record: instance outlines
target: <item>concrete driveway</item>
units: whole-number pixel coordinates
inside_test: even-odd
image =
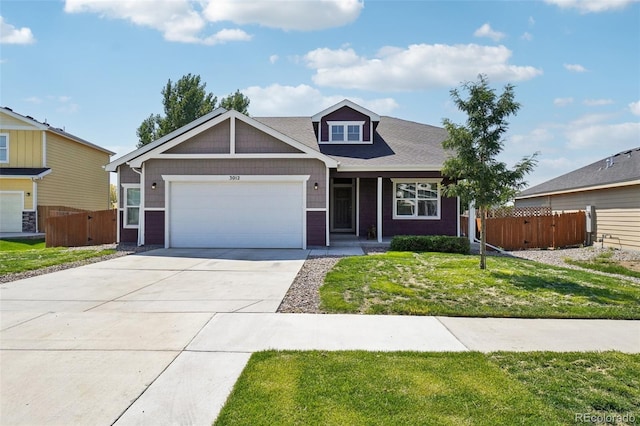
[[[250,355],[246,352],[184,351],[191,342],[217,314],[235,312],[274,313],[309,252],[301,250],[186,250],[164,249],[119,258],[0,285],[0,424],[96,425],[125,424],[211,424]]]

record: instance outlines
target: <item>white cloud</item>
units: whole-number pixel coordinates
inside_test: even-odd
[[[269,57],[269,61],[271,64],[275,64],[279,59],[279,56],[275,54]]]
[[[224,29],[210,36],[202,36],[201,34],[207,23],[198,10],[194,9],[195,3],[189,0],[149,0],[145,1],[131,0],[66,0],[64,10],[68,13],[95,13],[107,18],[128,20],[134,24],[155,29],[163,33],[164,38],[168,41],[212,45],[225,43],[231,41],[247,41],[251,39],[250,35],[240,29]]]
[[[242,30],[238,29],[224,29],[217,32],[217,33],[202,40],[202,44],[209,45],[223,44],[227,42],[236,41],[251,41],[252,36],[248,34]]]
[[[506,34],[492,29],[489,23],[485,23],[473,33],[475,37],[486,37],[491,39],[496,42],[506,37]]]
[[[230,21],[240,25],[251,24],[257,24],[267,27],[288,30],[294,30],[309,31],[343,26],[357,19],[364,6],[364,2],[359,0],[315,0],[285,1],[277,2],[265,0],[208,0],[203,13],[206,18],[212,22]]]
[[[30,44],[35,43],[36,40],[30,28],[26,27],[21,28],[17,28],[13,25],[7,23],[1,15],[0,17],[0,44]]]
[[[534,16],[529,16],[528,21],[529,26],[532,27],[534,26],[536,22],[534,18],[532,17]]]
[[[565,9],[576,9],[581,13],[595,13],[623,9],[629,5],[638,2],[639,0],[545,0],[546,3],[553,4]]]
[[[587,126],[571,123],[565,133],[568,148],[578,150],[594,148],[606,144],[608,150],[617,152],[629,148],[637,146],[640,138],[640,122],[625,122],[627,123],[610,124],[604,123]]]
[[[36,96],[31,96],[29,97],[24,99],[26,102],[34,104],[42,104],[43,102],[44,101],[40,98]]]
[[[585,99],[583,102],[584,105],[589,106],[600,106],[613,104],[615,102],[611,99]]]
[[[640,116],[640,100],[636,102],[629,103],[628,106],[632,114]]]
[[[303,84],[292,86],[274,84],[266,87],[252,86],[241,91],[251,99],[251,115],[256,116],[310,116],[347,98],[360,105],[382,115],[389,114],[399,106],[393,98],[383,98],[367,100],[356,97],[349,97],[340,95],[324,96],[319,90],[308,85]]]
[[[530,33],[528,32],[526,32],[522,34],[521,39],[528,41],[531,41],[533,39],[533,35]]]
[[[559,107],[563,107],[572,104],[574,100],[572,97],[568,97],[566,98],[555,98],[553,102],[554,105]]]
[[[587,70],[585,67],[579,64],[563,64],[564,68],[568,70],[569,71],[583,73],[581,72],[586,72]]]
[[[323,48],[310,51],[304,58],[308,66],[315,69],[316,73],[312,78],[316,85],[369,90],[401,91],[455,86],[464,81],[474,80],[480,73],[485,74],[493,81],[520,81],[530,79],[542,74],[542,70],[531,66],[518,66],[507,63],[513,52],[503,46],[483,46],[475,44],[460,45],[426,44],[414,44],[406,48],[384,47],[372,58],[360,56],[352,49],[340,49],[334,50]]]

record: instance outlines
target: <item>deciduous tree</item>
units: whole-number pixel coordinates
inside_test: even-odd
[[[175,130],[212,111],[217,107],[217,97],[206,91],[206,83],[202,83],[199,75],[187,74],[174,83],[169,79],[162,91],[162,101],[164,108],[164,115],[152,114],[141,123],[136,132],[139,139],[138,147],[141,147],[170,133]],[[248,115],[249,100],[239,90],[223,99],[220,106],[230,109],[235,109]]]
[[[464,204],[473,203],[479,211],[481,222],[480,255],[480,269],[486,269],[486,212],[492,206],[501,204],[513,198],[519,189],[525,186],[525,176],[532,171],[536,164],[536,153],[524,158],[511,168],[496,159],[504,147],[503,135],[508,129],[508,117],[516,114],[521,105],[515,101],[514,86],[509,84],[505,86],[502,94],[498,96],[494,89],[490,88],[487,76],[479,75],[477,82],[467,82],[461,86],[468,94],[468,98],[463,99],[458,89],[451,90],[451,96],[456,106],[467,115],[466,125],[456,124],[445,118],[443,122],[449,136],[443,143],[444,148],[451,151],[451,156],[444,163],[442,174],[453,181],[444,188],[444,194],[451,196],[459,196]]]

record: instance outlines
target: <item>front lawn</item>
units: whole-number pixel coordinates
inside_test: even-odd
[[[378,255],[342,258],[327,275],[324,284],[320,289],[321,309],[330,313],[429,315],[493,317],[640,319],[640,286],[627,280],[506,257],[488,257],[486,271],[478,269],[478,256],[437,253],[390,252]]]
[[[288,352],[268,351],[253,354],[216,421],[216,425],[456,425],[464,424],[483,425],[547,425],[574,424],[577,415],[640,420],[640,355],[627,355],[614,352],[598,353],[496,353],[487,355],[474,352],[454,353],[417,353],[413,352],[379,353],[353,351],[347,352]]]
[[[628,261],[627,262],[617,261],[614,258],[614,251],[610,250],[611,251],[604,251],[588,261],[569,259],[565,259],[565,262],[574,265],[587,269],[616,274],[640,278],[640,263]]]
[[[74,262],[107,255],[115,253],[115,250],[110,249],[106,250],[97,248],[92,248],[72,249],[60,247],[50,248],[45,248],[44,240],[26,240],[0,240],[0,275],[29,271],[62,264]]]

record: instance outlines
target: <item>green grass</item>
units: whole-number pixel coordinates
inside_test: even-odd
[[[0,240],[0,275],[29,271],[51,266],[94,258],[115,253],[115,250],[108,250],[87,248],[71,250],[66,248],[59,247],[51,248],[45,248],[44,240],[31,239],[17,240]]]
[[[615,274],[633,277],[640,278],[640,272],[625,267],[617,262],[613,259],[613,251],[607,251],[599,254],[599,255],[588,261],[584,261],[569,259],[565,259],[565,262],[569,264],[579,266],[588,269]]]
[[[320,289],[321,307],[325,312],[336,313],[465,316],[492,317],[640,319],[640,286],[627,280],[564,268],[554,267],[520,259],[504,257],[488,257],[486,270],[479,270],[477,256],[436,253],[389,252],[381,255],[342,258],[327,275],[324,284]]]
[[[640,420],[640,355],[626,355],[614,352],[600,353],[498,353],[486,355],[474,352],[454,353],[295,352],[268,351],[253,354],[216,421],[216,425],[482,425],[550,425],[573,424],[576,413],[589,413],[593,415],[632,416]]]

